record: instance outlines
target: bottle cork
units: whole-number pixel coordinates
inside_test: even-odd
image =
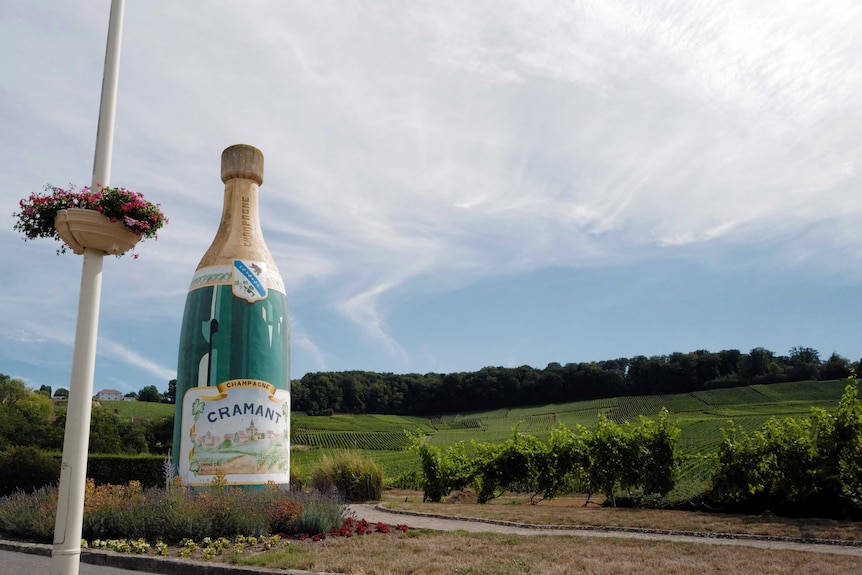
[[[262,152],[258,149],[252,146],[244,144],[238,144],[228,147],[223,151],[221,159],[221,178],[223,183],[227,183],[229,180],[239,178],[252,180],[260,186],[263,182],[264,162],[264,157]]]

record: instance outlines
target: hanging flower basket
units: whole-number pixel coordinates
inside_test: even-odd
[[[46,185],[44,194],[31,194],[29,198],[19,201],[21,211],[12,215],[17,218],[14,228],[25,234],[24,241],[41,237],[52,238],[64,244],[56,253],[65,253],[68,247],[76,254],[83,254],[85,248],[95,249],[118,256],[132,249],[139,242],[146,238],[156,238],[158,230],[168,222],[158,205],[145,201],[141,194],[122,188],[102,188],[92,194],[87,186],[78,193],[72,185],[69,189]]]
[[[57,212],[54,225],[61,240],[77,254],[83,254],[85,248],[97,249],[111,255],[120,255],[133,248],[141,239],[140,235],[132,231],[119,221],[112,221],[96,210],[77,208],[69,208]]]

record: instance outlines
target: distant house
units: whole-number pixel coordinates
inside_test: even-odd
[[[106,401],[122,401],[124,398],[123,394],[119,391],[111,389],[105,389],[98,392],[95,396],[95,400]]]

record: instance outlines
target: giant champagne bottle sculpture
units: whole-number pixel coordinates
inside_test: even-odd
[[[215,238],[196,269],[187,296],[181,331],[178,364],[173,459],[177,473],[186,485],[203,486],[222,474],[230,485],[285,484],[289,482],[290,433],[289,356],[288,314],[283,281],[263,239],[258,218],[258,193],[263,180],[263,156],[259,149],[244,144],[228,147],[222,154],[221,176],[225,186],[222,218]]]

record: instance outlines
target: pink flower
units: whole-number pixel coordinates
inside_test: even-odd
[[[28,198],[19,201],[20,211],[12,214],[16,221],[13,227],[23,233],[25,241],[39,237],[50,238],[61,241],[54,226],[54,220],[57,213],[68,208],[79,208],[95,210],[107,217],[112,221],[121,221],[125,226],[143,238],[157,238],[157,231],[168,222],[157,204],[148,203],[140,193],[120,188],[101,187],[100,183],[92,192],[88,186],[78,191],[71,184],[68,189],[48,184],[44,188],[45,194],[31,193]],[[56,253],[64,253],[68,247],[64,244]]]

